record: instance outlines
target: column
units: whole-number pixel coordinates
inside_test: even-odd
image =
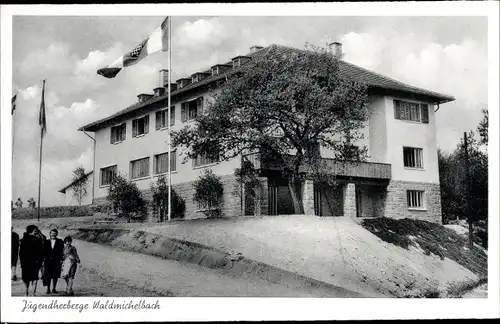
[[[312,180],[305,180],[303,184],[302,196],[302,200],[304,209],[304,214],[307,215],[315,215],[314,204],[314,184]]]
[[[344,216],[355,218],[356,218],[356,212],[357,214],[356,205],[356,188],[354,183],[348,183],[345,189],[344,202]]]

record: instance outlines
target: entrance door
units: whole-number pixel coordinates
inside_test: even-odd
[[[245,184],[244,193],[245,215],[254,215],[255,209],[255,199],[253,195],[252,194],[252,189],[249,184]]]
[[[268,183],[269,213],[271,215],[294,214],[294,210],[292,196],[288,184],[288,180],[274,179],[269,179]]]
[[[359,187],[356,187],[355,192],[356,210],[356,217],[361,217],[362,213],[362,198],[361,191]]]

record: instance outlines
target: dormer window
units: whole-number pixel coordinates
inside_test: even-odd
[[[240,67],[241,63],[240,59],[238,57],[237,59],[233,59],[232,64],[233,62],[233,68],[235,68]]]
[[[220,67],[216,66],[212,68],[212,76],[215,76],[219,74],[219,68]]]
[[[183,78],[178,80],[177,79],[178,88],[182,88],[188,85],[192,80],[192,79]]]
[[[195,83],[199,81],[199,76],[198,74],[194,74],[192,77],[192,83]]]
[[[244,64],[251,60],[251,57],[245,56],[237,56],[232,59],[232,64],[234,69],[235,68],[239,67]]]

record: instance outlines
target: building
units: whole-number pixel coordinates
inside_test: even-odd
[[[341,165],[332,159],[329,151],[321,150],[322,156],[338,176],[341,185],[335,188],[321,189],[310,180],[304,181],[302,193],[306,214],[359,217],[410,217],[441,222],[441,208],[437,154],[435,111],[440,104],[453,101],[453,97],[411,86],[340,60],[340,73],[363,82],[369,87],[370,117],[364,130],[365,139],[357,145],[368,146],[369,161],[353,165]],[[142,190],[148,192],[151,181],[155,181],[156,177],[167,172],[167,94],[164,87],[154,88],[154,94],[140,94],[136,103],[108,117],[83,126],[79,130],[95,133],[96,143],[95,151],[96,179],[94,186],[96,203],[103,202],[107,194],[107,187],[112,176],[117,172],[124,174]],[[291,212],[291,198],[287,183],[279,178],[280,171],[261,162],[258,156],[253,156],[252,161],[261,171],[261,181],[263,188],[258,202],[249,203],[244,194],[238,196],[233,189],[236,181],[233,170],[241,165],[241,158],[220,162],[201,158],[181,164],[180,151],[173,150],[171,162],[173,187],[186,201],[186,218],[200,217],[204,213],[192,201],[192,182],[197,179],[202,169],[209,168],[222,178],[225,187],[223,212],[226,217],[248,214],[286,214]],[[231,61],[215,65],[209,69],[197,72],[172,84],[171,127],[176,131],[191,122],[202,111],[209,94],[209,87],[224,80],[226,71],[237,68],[259,55],[263,55],[268,51],[299,51],[286,46],[272,45],[266,48],[254,46],[247,55],[234,57]],[[335,54],[341,53],[341,45],[336,43]]]
[[[92,171],[85,173],[85,175],[79,179],[78,180],[74,180],[66,186],[58,191],[60,193],[65,195],[65,206],[72,206],[79,205],[79,203],[73,194],[74,192],[74,186],[76,182],[82,178],[88,178],[92,176],[93,175],[93,171]],[[89,186],[93,186],[92,181],[89,181],[89,185],[87,189],[87,195],[83,196],[82,198],[81,205],[88,205],[92,204],[92,193],[90,192],[92,188]]]

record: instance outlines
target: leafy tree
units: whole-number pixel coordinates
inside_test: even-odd
[[[213,91],[213,99],[207,102],[208,108],[196,119],[197,123],[185,127],[179,131],[172,133],[174,146],[184,146],[188,148],[186,158],[194,158],[199,155],[226,160],[236,157],[243,153],[260,152],[263,163],[272,162],[284,170],[283,175],[288,179],[294,200],[295,213],[304,213],[300,194],[305,165],[314,164],[319,168],[318,150],[320,146],[330,150],[338,160],[363,160],[366,156],[366,147],[354,151],[350,149],[352,143],[363,137],[359,130],[364,126],[368,117],[367,104],[367,89],[365,85],[344,77],[339,73],[339,62],[331,53],[324,49],[306,46],[306,51],[283,51],[273,47],[264,55],[257,57],[229,75],[219,90]]]
[[[223,201],[223,194],[224,188],[222,183],[219,177],[215,175],[211,169],[206,169],[202,171],[202,172],[198,180],[196,180],[193,184],[195,191],[193,198],[193,201],[197,202],[200,207],[204,209],[204,213],[208,218],[219,217],[221,214],[221,209]]]
[[[111,203],[115,212],[118,212],[120,216],[126,216],[129,223],[134,215],[137,218],[144,218],[146,211],[146,202],[143,198],[141,193],[136,184],[128,181],[122,175],[116,175],[112,180],[109,187],[107,198]]]
[[[160,220],[163,220],[165,216],[168,212],[168,184],[165,176],[160,176],[155,183],[151,183],[150,187],[153,194],[153,198],[152,203],[154,209],[158,212],[160,216]],[[171,192],[171,200],[172,204],[171,215],[172,218],[183,218],[185,211],[185,203],[183,199],[182,199],[172,187]]]
[[[73,170],[73,181],[72,192],[73,196],[78,202],[81,207],[81,205],[84,197],[88,195],[87,189],[89,181],[90,180],[83,166],[80,166]]]
[[[439,150],[438,152],[443,221],[445,223],[458,218],[467,219],[471,226],[481,226],[482,231],[487,231],[488,207],[488,158],[481,148],[482,140],[478,141],[475,137],[474,132],[470,131],[467,136],[470,179],[470,193],[468,188],[466,172],[465,153],[464,139],[462,138],[454,151],[450,154],[446,154]],[[485,237],[481,240],[485,245],[487,241],[487,233],[483,234]]]
[[[488,110],[486,109],[482,109],[483,118],[480,122],[480,123],[477,128],[478,131],[480,136],[480,144],[485,145],[487,146],[488,142]]]

